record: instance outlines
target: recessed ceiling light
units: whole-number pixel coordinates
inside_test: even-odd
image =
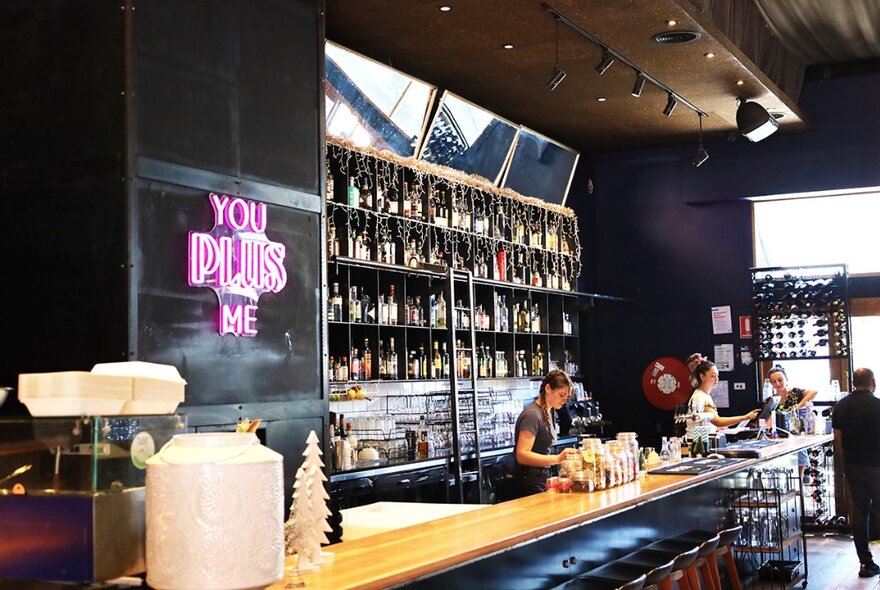
[[[599,102],[604,102],[608,99],[605,97],[597,97],[596,101],[597,100]]]
[[[705,57],[710,59],[715,57],[715,53],[711,52],[709,52],[704,54]]]
[[[668,26],[674,26],[678,24],[676,20],[670,20],[666,22]]]
[[[452,10],[451,6],[445,5],[441,5],[438,9],[442,12],[448,12]]]
[[[509,43],[503,45],[503,48],[509,50],[514,48],[514,45]]]
[[[737,80],[736,84],[737,86],[741,86],[744,85],[744,81],[742,80]]]

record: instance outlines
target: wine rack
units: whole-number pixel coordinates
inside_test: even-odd
[[[808,463],[803,472],[804,512],[802,522],[803,529],[808,532],[848,532],[847,520],[845,516],[840,516],[836,514],[833,447],[831,443],[812,447],[806,451],[808,458]]]
[[[848,359],[850,355],[848,281],[846,264],[783,268],[755,268],[751,270],[752,280],[753,305],[756,319],[755,338],[759,360],[823,359]]]

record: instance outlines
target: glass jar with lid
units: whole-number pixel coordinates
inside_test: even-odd
[[[638,476],[639,464],[638,460],[640,451],[637,439],[637,433],[633,432],[622,432],[617,434],[617,440],[627,446],[630,462],[630,473],[629,480],[633,480]]]

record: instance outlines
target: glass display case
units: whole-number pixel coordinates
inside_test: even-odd
[[[47,580],[70,582],[102,581],[144,571],[144,489],[147,460],[175,435],[186,432],[185,418],[174,415],[152,416],[77,417],[0,420],[0,579]]]

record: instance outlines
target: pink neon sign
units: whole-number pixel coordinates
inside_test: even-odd
[[[266,204],[240,198],[212,193],[208,196],[214,212],[214,228],[208,233],[190,231],[188,239],[188,284],[194,287],[210,287],[217,295],[220,303],[218,333],[252,337],[257,334],[256,317],[258,298],[265,292],[279,293],[287,283],[287,273],[283,264],[286,253],[284,244],[273,242],[266,236]]]

